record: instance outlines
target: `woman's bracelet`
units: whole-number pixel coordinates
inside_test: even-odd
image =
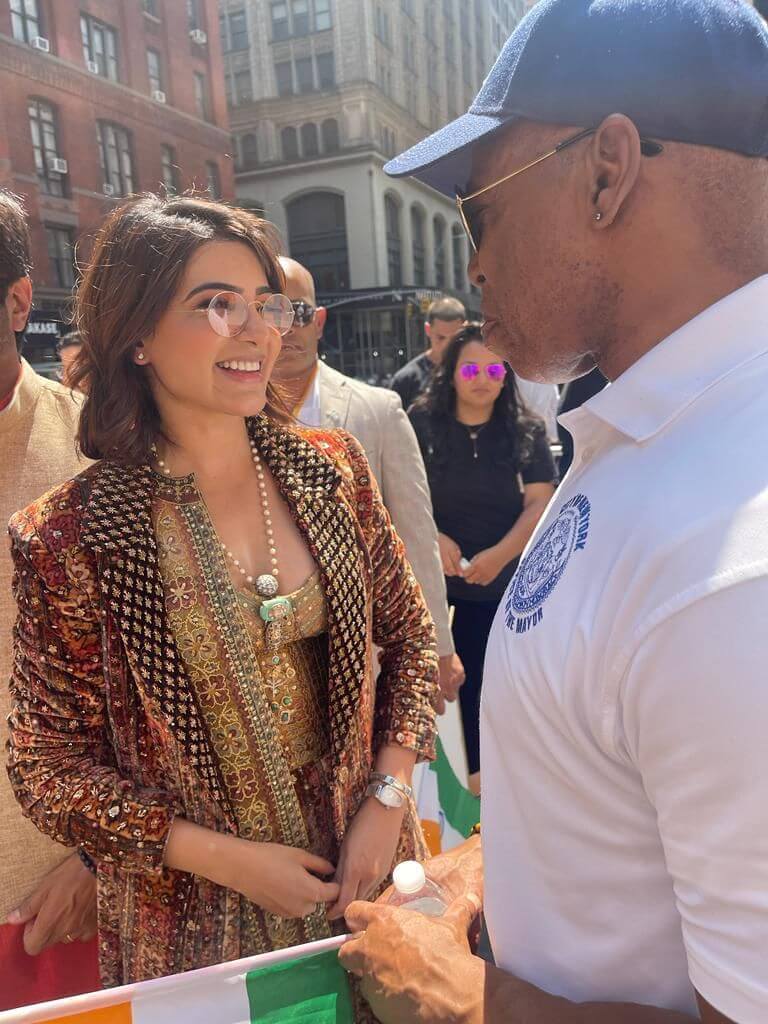
[[[90,872],[95,876],[96,874],[96,865],[94,861],[86,851],[78,847],[77,850],[77,854],[82,863],[87,869]]]

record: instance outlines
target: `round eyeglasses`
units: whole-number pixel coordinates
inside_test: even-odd
[[[281,294],[272,294],[259,301],[248,303],[241,294],[234,292],[220,292],[212,297],[207,307],[207,318],[214,332],[223,337],[235,337],[243,331],[248,323],[251,307],[255,306],[258,314],[265,324],[283,336],[293,327],[294,311],[290,298]]]
[[[498,383],[503,381],[507,373],[507,369],[504,363],[492,363],[485,366],[485,371],[488,378],[492,381]],[[460,375],[466,381],[470,381],[478,377],[481,371],[479,365],[475,362],[466,362],[460,368]]]

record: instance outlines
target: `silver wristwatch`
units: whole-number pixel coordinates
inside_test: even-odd
[[[366,797],[375,797],[385,808],[400,809],[413,794],[412,788],[406,785],[396,778],[382,773],[375,772],[370,775],[370,782],[366,792]]]

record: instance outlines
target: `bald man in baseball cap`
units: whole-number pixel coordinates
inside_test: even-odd
[[[341,952],[383,1023],[673,1024],[693,1020],[762,1024],[768,1020],[768,629],[768,465],[763,457],[768,437],[768,27],[743,0],[540,0],[514,32],[468,113],[388,164],[390,175],[412,176],[455,200],[471,244],[470,278],[482,292],[486,344],[526,379],[566,382],[599,367],[611,384],[563,421],[574,439],[574,463],[532,538],[498,612],[487,650],[481,729],[482,835],[427,865],[452,901],[438,920],[384,905],[353,904],[345,915],[355,937]],[[483,904],[497,966],[473,957],[466,932]]]

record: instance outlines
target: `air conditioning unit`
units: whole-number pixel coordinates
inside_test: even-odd
[[[46,53],[50,53],[50,43],[48,39],[44,37],[39,36],[32,38],[30,43],[31,47]]]
[[[58,174],[65,175],[68,173],[68,164],[66,159],[59,157],[53,157],[48,160],[48,168],[50,172]]]
[[[115,190],[114,186],[108,183],[104,183],[102,190],[104,195],[108,197],[113,197],[115,194]]]
[[[89,60],[85,63],[87,64],[87,69],[90,73],[95,74],[99,74],[99,66],[97,62]]]
[[[207,43],[207,36],[206,32],[200,29],[194,29],[190,31],[190,39],[195,43],[202,46]]]
[[[153,90],[151,94],[151,98],[155,101],[159,103],[166,103],[167,99],[165,91],[160,90]]]

